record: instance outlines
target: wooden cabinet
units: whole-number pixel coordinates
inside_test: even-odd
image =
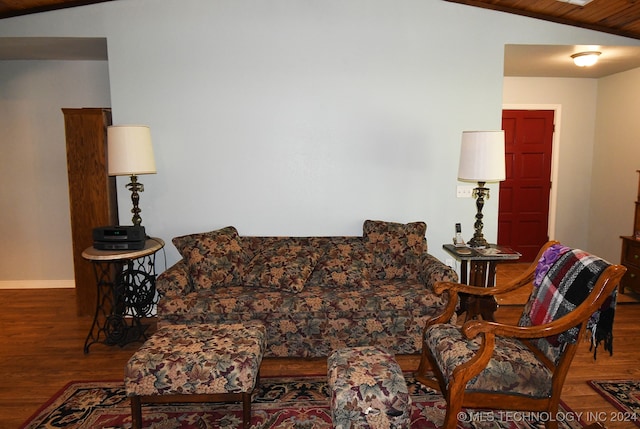
[[[629,236],[621,236],[622,244],[621,263],[628,268],[620,284],[621,292],[624,293],[625,289],[628,288],[636,292],[640,293],[640,179],[639,177],[638,192],[635,204],[634,223],[633,235]]]
[[[63,110],[65,125],[71,225],[77,312],[78,316],[93,315],[96,307],[97,291],[95,277],[91,263],[82,257],[82,252],[93,244],[92,232],[94,227],[108,225],[118,225],[118,219],[115,177],[108,176],[107,167],[107,144],[106,129],[111,123],[111,109],[93,108],[69,109]]]

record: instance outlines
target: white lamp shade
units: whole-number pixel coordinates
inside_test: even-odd
[[[464,131],[462,135],[461,149],[458,174],[458,179],[462,181],[479,182],[495,182],[505,180],[506,175],[505,170],[505,146],[504,131]]]
[[[135,126],[111,126],[107,128],[108,156],[108,172],[109,176],[127,175],[156,174],[156,168],[151,138],[151,134],[148,126]]]

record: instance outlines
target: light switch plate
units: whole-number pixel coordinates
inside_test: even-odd
[[[474,187],[472,186],[458,185],[457,188],[457,198],[472,198],[473,191]]]

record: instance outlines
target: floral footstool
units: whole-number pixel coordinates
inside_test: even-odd
[[[411,416],[411,400],[401,368],[389,352],[380,347],[357,347],[341,349],[333,352],[328,359],[328,383],[331,393],[331,411],[334,428],[339,429],[409,428]]]
[[[243,428],[249,428],[251,417],[251,394],[256,386],[265,345],[266,332],[263,325],[228,324],[224,325],[202,324],[200,325],[176,325],[163,327],[153,334],[131,358],[126,366],[124,379],[127,395],[131,398],[132,424],[133,429],[140,429],[142,425],[141,403],[208,402],[241,402],[243,407]]]

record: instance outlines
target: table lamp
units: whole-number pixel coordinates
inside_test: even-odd
[[[498,182],[506,179],[505,166],[505,144],[504,131],[464,131],[462,135],[461,149],[458,174],[458,181],[477,182],[478,186],[473,191],[473,196],[476,200],[477,215],[474,225],[475,232],[472,239],[467,242],[470,247],[485,248],[489,245],[483,234],[483,216],[482,212],[485,198],[489,199],[489,188],[484,187],[487,182]]]
[[[148,126],[134,125],[120,125],[107,127],[108,161],[108,175],[113,176],[130,176],[130,182],[126,186],[132,193],[131,197],[133,206],[131,211],[133,215],[132,220],[134,226],[141,226],[140,210],[138,206],[139,200],[139,192],[144,192],[144,185],[137,181],[137,175],[146,174],[156,174],[156,169],[150,130]]]

